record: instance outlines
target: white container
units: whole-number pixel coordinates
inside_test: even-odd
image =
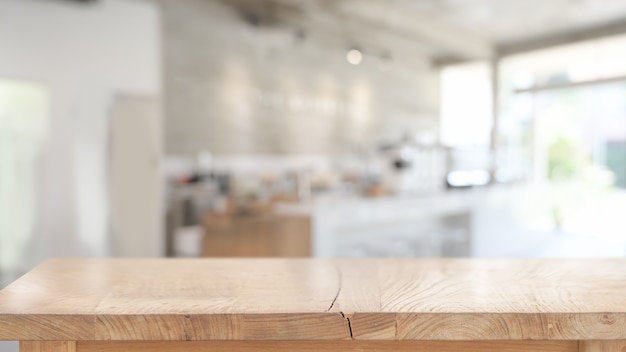
[[[179,257],[200,257],[202,254],[202,249],[204,233],[202,226],[197,225],[195,226],[190,226],[178,228],[175,232],[174,237],[174,256]]]

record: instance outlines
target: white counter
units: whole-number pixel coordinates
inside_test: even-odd
[[[316,257],[337,257],[370,256],[381,257],[392,256],[399,257],[448,256],[468,256],[471,233],[471,222],[475,193],[471,191],[456,191],[418,197],[360,198],[348,198],[318,199],[309,203],[283,204],[277,207],[277,211],[284,214],[303,215],[310,214],[312,221],[312,254]]]

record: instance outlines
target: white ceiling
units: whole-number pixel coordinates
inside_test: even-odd
[[[292,23],[302,23],[310,29],[322,28],[364,45],[409,47],[435,57],[457,57],[462,59],[491,56],[495,47],[525,41],[540,40],[545,37],[575,33],[588,29],[596,30],[603,27],[626,29],[626,0],[271,0],[251,2],[239,0],[240,5],[258,7],[260,3],[271,7],[280,19]]]
[[[392,27],[395,19],[410,20],[414,16],[421,17],[426,16],[435,18],[441,23],[463,31],[467,31],[493,42],[507,42],[528,39],[547,34],[573,30],[606,23],[626,18],[626,0],[620,0],[392,0],[382,1],[360,0],[333,1],[342,12],[370,18],[377,18],[381,21],[387,21]]]

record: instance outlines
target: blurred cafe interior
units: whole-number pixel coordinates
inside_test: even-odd
[[[0,0],[0,288],[50,257],[626,257],[626,0],[77,0]]]

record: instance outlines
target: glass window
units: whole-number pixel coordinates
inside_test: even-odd
[[[452,147],[460,147],[479,146],[488,147],[491,139],[492,119],[493,113],[491,79],[489,62],[475,62],[471,63],[451,66],[442,69],[441,75],[440,136],[442,144]]]

